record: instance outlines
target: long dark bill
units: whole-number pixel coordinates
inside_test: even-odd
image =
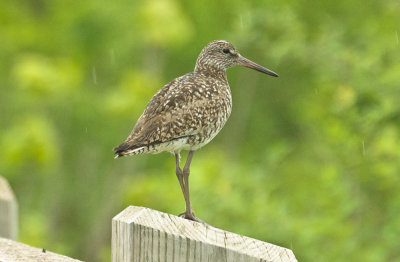
[[[252,61],[242,56],[239,57],[239,62],[241,66],[244,66],[258,71],[275,77],[278,77],[278,74],[277,74],[271,70],[268,69],[255,63]]]

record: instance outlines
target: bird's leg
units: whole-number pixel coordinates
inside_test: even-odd
[[[180,167],[180,153],[175,153],[176,163],[176,175],[178,179],[182,192],[184,195],[185,196],[184,182],[183,179],[183,172],[181,168]]]
[[[195,216],[190,204],[189,188],[189,184],[188,179],[190,172],[190,166],[194,151],[190,151],[183,170],[180,167],[180,155],[179,153],[175,153],[176,163],[176,175],[180,184],[185,200],[186,204],[186,211],[180,214],[179,215],[179,216],[183,216],[187,219],[188,219],[206,224],[206,223],[199,219]]]
[[[194,151],[189,151],[189,152],[185,165],[183,169],[183,180],[184,190],[184,194],[186,205],[186,210],[184,214],[186,218],[194,221],[201,222],[194,214],[193,210],[192,210],[190,202],[189,183],[190,166]]]

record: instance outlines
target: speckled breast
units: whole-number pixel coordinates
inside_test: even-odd
[[[210,142],[221,130],[227,121],[231,113],[232,106],[231,101],[222,101],[220,106],[217,110],[216,117],[211,118],[209,123],[202,128],[201,132],[189,138],[187,142],[190,146],[190,150],[196,150],[202,147]]]

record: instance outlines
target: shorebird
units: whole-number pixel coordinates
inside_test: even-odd
[[[154,154],[166,151],[171,153],[175,156],[176,166],[175,172],[179,182],[186,204],[186,210],[179,215],[191,220],[201,222],[195,215],[190,203],[189,188],[189,182],[190,166],[194,152],[208,143],[218,134],[225,124],[231,113],[232,105],[231,93],[226,74],[226,69],[235,66],[244,66],[272,76],[277,77],[276,73],[253,62],[241,55],[231,43],[221,40],[217,40],[209,43],[203,48],[196,62],[194,71],[186,74],[173,80],[158,91],[150,101],[142,114],[137,121],[132,131],[126,140],[114,149],[117,158],[124,156],[149,153]],[[180,153],[183,149],[189,151],[184,167],[180,168]]]

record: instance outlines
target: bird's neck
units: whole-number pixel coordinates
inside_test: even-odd
[[[227,81],[226,71],[225,68],[220,68],[217,66],[202,62],[203,61],[197,61],[194,72],[197,74],[200,74],[209,77],[213,77],[219,79],[223,81]]]

